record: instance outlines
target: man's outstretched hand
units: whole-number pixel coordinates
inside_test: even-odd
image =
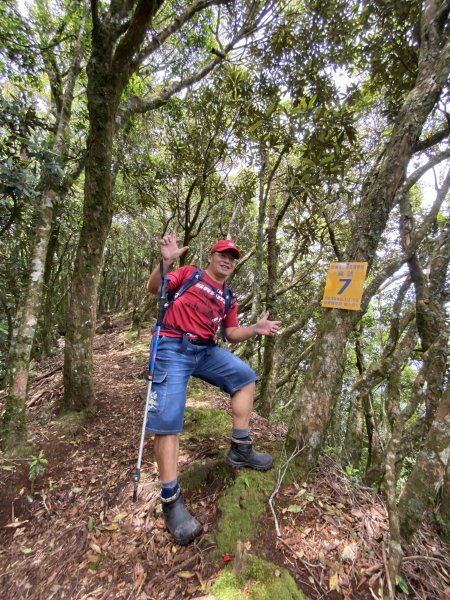
[[[161,256],[164,262],[171,263],[173,262],[188,250],[189,246],[186,246],[179,248],[177,244],[176,232],[175,228],[171,234],[166,235],[162,238],[160,242],[160,246]]]
[[[269,313],[268,311],[265,311],[255,325],[255,330],[257,334],[262,335],[272,336],[277,334],[281,321],[272,321],[268,319]]]

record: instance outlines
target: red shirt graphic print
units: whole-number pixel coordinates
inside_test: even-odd
[[[202,279],[196,282],[171,304],[164,317],[164,323],[174,328],[205,340],[215,337],[223,317],[225,309],[225,300],[223,295],[224,285],[213,280],[203,271]],[[193,273],[197,267],[194,266],[184,266],[168,274],[169,281],[166,292],[176,292]],[[224,327],[239,327],[237,313],[237,302],[233,297],[230,309],[224,321]],[[171,337],[181,337],[180,333],[170,330],[164,330],[164,324],[161,327],[161,334]]]

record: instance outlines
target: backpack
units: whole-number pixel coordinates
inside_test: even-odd
[[[167,301],[164,306],[164,311],[161,317],[162,324],[164,327],[163,320],[164,316],[168,309],[172,304],[175,301],[188,289],[194,285],[199,281],[203,281],[208,286],[215,290],[203,277],[203,272],[198,266],[191,275],[182,285],[177,291],[167,293]],[[220,325],[221,339],[226,342],[224,323],[224,321],[230,309],[234,296],[231,290],[224,284],[223,296],[225,303],[224,313]]]

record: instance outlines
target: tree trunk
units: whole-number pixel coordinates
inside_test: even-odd
[[[96,50],[91,58],[88,70],[88,96],[90,129],[87,144],[87,155],[85,171],[83,221],[75,262],[70,294],[70,306],[67,326],[64,357],[64,390],[63,409],[80,410],[93,408],[95,402],[95,396],[92,372],[93,367],[92,352],[97,306],[97,292],[102,269],[104,245],[111,226],[113,212],[112,201],[112,151],[115,121],[121,90],[117,90],[109,75],[111,52]]]
[[[258,175],[259,187],[258,217],[257,228],[257,236],[255,250],[255,262],[253,274],[252,293],[252,304],[250,318],[251,323],[257,322],[261,309],[262,266],[263,264],[264,238],[264,225],[266,217],[267,199],[268,190],[266,188],[266,179],[269,159],[267,150],[262,143],[260,149],[260,157],[261,163]],[[245,343],[240,358],[249,360],[254,354],[255,342],[251,339]]]
[[[87,91],[89,115],[88,154],[86,161],[83,220],[72,283],[64,362],[64,408],[77,410],[90,409],[96,404],[92,374],[92,346],[95,326],[98,286],[101,271],[104,247],[112,219],[112,150],[115,125],[124,124],[132,114],[147,112],[163,105],[174,94],[201,80],[230,52],[238,41],[248,35],[250,22],[254,27],[264,14],[260,11],[254,11],[220,54],[186,78],[175,82],[166,81],[160,94],[153,94],[148,102],[137,96],[131,97],[119,116],[119,106],[122,94],[132,74],[136,72],[141,62],[162,46],[166,40],[197,14],[209,7],[210,0],[197,0],[175,15],[173,21],[167,25],[144,47],[145,38],[152,25],[154,16],[164,4],[164,0],[137,0],[137,2],[110,2],[108,12],[96,2],[92,2],[92,48],[87,70],[88,80]]]
[[[438,490],[442,485],[447,467],[450,445],[450,396],[448,392],[443,394],[448,348],[448,334],[444,304],[446,300],[445,284],[450,255],[450,227],[439,238],[430,261],[429,278],[423,273],[416,253],[409,262],[410,271],[416,290],[417,322],[424,352],[423,373],[420,390],[427,412],[433,413],[434,419],[428,432],[424,446],[420,452],[413,470],[410,475],[401,497],[402,533],[406,539],[410,540],[424,517],[432,508],[436,500]],[[402,239],[406,245],[406,236],[403,230]]]
[[[42,307],[43,282],[49,242],[55,210],[61,191],[61,181],[52,171],[47,171],[42,178],[42,192],[38,214],[31,260],[30,275],[24,302],[8,368],[8,393],[5,411],[2,422],[0,435],[2,446],[9,447],[26,437],[26,405],[29,375],[29,363],[39,315]],[[85,11],[72,62],[67,77],[66,87],[58,99],[53,99],[60,107],[57,120],[57,130],[52,150],[60,163],[64,165],[67,153],[67,140],[76,80],[79,74],[83,50],[82,44],[87,16],[87,9]]]
[[[440,531],[443,539],[450,547],[450,456],[447,460],[447,467],[442,488],[440,508],[439,512],[440,522]]]
[[[407,166],[426,119],[435,105],[447,80],[450,67],[450,47],[437,2],[431,1],[426,3],[422,16],[420,49],[418,73],[414,87],[407,96],[394,125],[391,136],[379,161],[369,175],[360,206],[345,255],[346,261],[367,261],[371,269],[381,234],[384,230],[395,199],[395,195],[404,178]],[[345,348],[350,334],[360,318],[360,312],[334,309],[324,309],[310,366],[307,372],[289,427],[288,438],[291,446],[305,446],[305,450],[297,459],[306,472],[315,465],[325,437],[331,408],[339,393],[346,360]]]
[[[399,502],[400,523],[402,536],[409,541],[422,522],[425,515],[434,509],[436,497],[443,484],[445,474],[448,467],[450,452],[450,392],[446,392],[443,396],[431,428],[428,433],[423,449],[419,454],[415,465],[402,492]]]
[[[40,312],[42,295],[44,270],[56,198],[56,192],[52,189],[47,189],[41,199],[41,203],[35,235],[29,281],[23,308],[21,312],[17,334],[14,341],[8,368],[8,393],[1,431],[1,439],[3,447],[11,447],[26,437],[26,402],[28,387],[30,356],[35,335],[38,316]]]
[[[350,405],[342,456],[342,461],[344,465],[350,465],[354,468],[359,469],[363,447],[364,435],[364,408],[368,402],[366,397],[369,392],[366,392],[362,395],[358,392],[352,394],[352,401]],[[360,377],[365,370],[363,353],[360,340],[362,333],[362,328],[360,328],[355,343],[356,364]]]
[[[365,485],[370,486],[376,484],[380,485],[384,474],[384,464],[385,450],[380,437],[374,412],[371,394],[369,394],[365,396],[366,404],[364,408],[366,428],[368,437],[368,454],[363,481]]]
[[[277,229],[275,220],[276,216],[276,194],[273,185],[270,191],[270,201],[268,213],[268,249],[267,260],[268,264],[267,269],[266,306],[272,320],[277,320],[276,301],[277,269],[277,254],[276,239]],[[268,419],[274,406],[276,381],[274,381],[274,365],[277,340],[275,336],[266,336],[264,340],[264,351],[262,375],[260,390],[261,403],[260,414]]]
[[[396,486],[397,482],[396,471],[396,464],[397,452],[402,433],[404,422],[400,415],[400,371],[391,375],[388,382],[388,413],[391,429],[391,436],[386,450],[385,477],[386,504],[388,513],[389,527],[389,550],[387,574],[387,580],[390,599],[395,600],[395,591],[396,579],[402,559],[402,553],[400,534],[399,512],[396,499]]]

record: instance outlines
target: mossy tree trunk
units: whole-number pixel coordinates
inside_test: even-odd
[[[450,67],[450,46],[440,4],[434,0],[425,3],[421,21],[421,38],[417,78],[413,88],[406,97],[393,126],[391,136],[378,162],[369,174],[344,259],[348,261],[367,261],[370,269],[383,231],[394,203],[396,193],[405,177],[406,169],[426,119],[435,105],[448,78]],[[288,436],[291,445],[305,446],[305,451],[299,456],[298,461],[306,471],[315,466],[326,435],[331,407],[339,395],[346,359],[346,345],[350,335],[360,318],[359,312],[334,309],[324,309],[310,365],[305,377],[289,427]]]
[[[267,279],[265,307],[273,321],[277,319],[276,299],[277,301],[276,290],[278,277],[277,272],[278,255],[276,237],[277,239],[277,223],[279,222],[276,217],[276,190],[271,185],[269,200],[267,238]],[[262,375],[260,387],[261,400],[260,407],[260,414],[268,419],[274,406],[275,396],[275,389],[276,381],[274,375],[274,366],[276,347],[276,336],[267,336],[264,340],[264,349]]]
[[[350,465],[354,468],[359,469],[363,447],[364,429],[364,408],[367,402],[366,396],[369,392],[362,394],[356,392],[352,397],[352,401],[349,408],[349,412],[346,429],[342,455],[342,461],[344,465]],[[360,330],[356,339],[355,344],[356,364],[359,374],[362,375],[365,370],[364,359],[360,338],[362,331]]]
[[[447,461],[447,466],[442,488],[440,508],[439,507],[440,527],[441,534],[445,542],[450,546],[450,456]]]
[[[67,157],[67,145],[72,107],[77,78],[80,72],[83,53],[83,41],[88,12],[86,7],[83,17],[73,55],[66,77],[66,82],[64,87],[55,57],[50,49],[45,50],[52,56],[43,55],[51,86],[53,112],[57,115],[56,130],[52,151],[55,156],[53,164],[49,166],[42,176],[40,184],[42,192],[38,209],[31,257],[29,278],[23,305],[20,314],[17,334],[11,349],[11,354],[8,365],[8,377],[6,406],[1,425],[0,439],[3,447],[10,447],[26,437],[26,403],[29,379],[29,364],[38,321],[42,306],[44,275],[48,249],[54,219],[55,209],[60,202],[64,187],[62,173]]]
[[[450,228],[446,229],[437,242],[430,263],[430,274],[428,279],[424,274],[416,254],[409,262],[410,271],[416,290],[417,322],[424,352],[423,371],[419,392],[425,403],[425,410],[433,415],[433,420],[422,449],[401,496],[401,532],[408,540],[412,537],[426,514],[432,510],[439,490],[442,486],[446,472],[450,448],[450,398],[448,391],[443,393],[448,352],[448,332],[444,304],[446,300],[445,284],[450,255]],[[403,235],[404,244],[408,243]]]
[[[436,413],[435,419],[427,435],[424,446],[418,457],[399,500],[400,523],[402,536],[409,541],[423,521],[424,515],[432,511],[435,505],[437,495],[443,486],[445,474],[448,468],[450,452],[450,392],[445,392]]]
[[[87,70],[88,78],[87,92],[89,115],[89,128],[85,174],[83,220],[71,288],[64,360],[64,408],[78,410],[91,409],[95,404],[93,377],[92,349],[95,326],[98,286],[101,272],[104,248],[112,220],[112,151],[115,128],[127,124],[129,117],[156,109],[164,104],[175,94],[201,80],[221,62],[240,40],[254,32],[260,19],[265,16],[263,3],[250,7],[242,17],[242,26],[220,52],[184,79],[173,82],[166,81],[159,92],[146,99],[133,95],[120,107],[122,94],[133,73],[171,37],[196,15],[215,4],[221,4],[220,0],[194,0],[178,13],[174,12],[172,21],[145,43],[146,36],[152,25],[153,19],[163,4],[164,0],[128,2],[124,0],[110,3],[108,8],[97,0],[92,0],[92,48]]]

